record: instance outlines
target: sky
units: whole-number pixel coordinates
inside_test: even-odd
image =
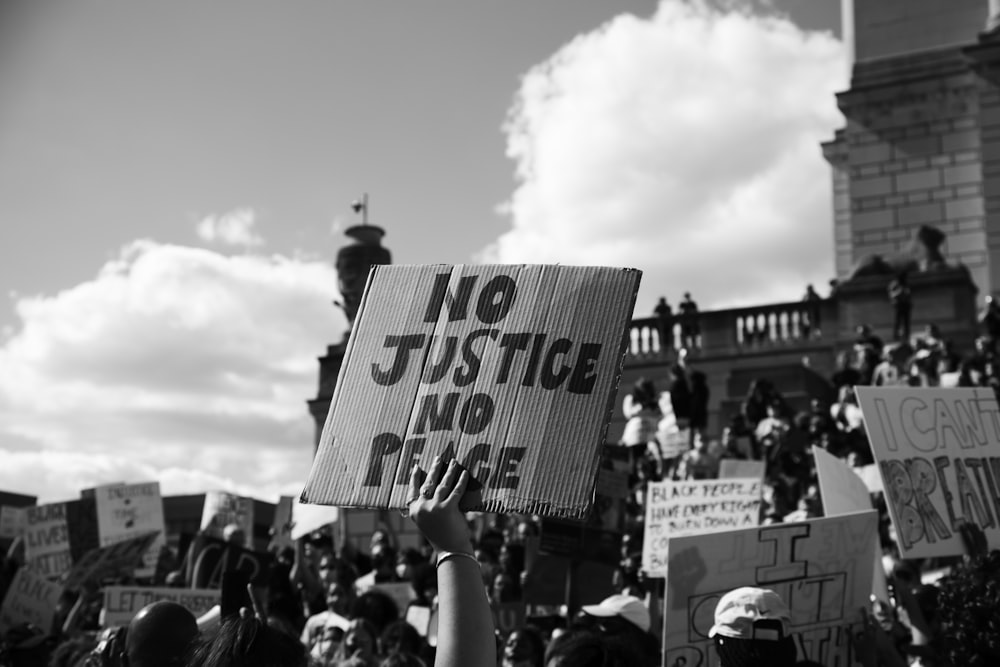
[[[317,359],[343,332],[333,260],[355,218],[349,204],[368,192],[370,221],[383,227],[395,263],[551,263],[632,266],[645,272],[635,314],[648,315],[660,295],[675,305],[687,290],[704,309],[799,299],[807,282],[823,287],[833,275],[831,176],[819,147],[843,124],[833,95],[848,85],[845,49],[840,40],[839,3],[810,0],[517,0],[487,3],[435,0],[416,2],[117,0],[0,0],[0,489],[62,501],[95,484],[157,480],[168,495],[225,489],[269,500],[301,490],[312,456],[313,425],[304,402],[316,394]]]

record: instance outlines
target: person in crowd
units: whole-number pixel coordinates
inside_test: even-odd
[[[658,331],[660,337],[661,349],[666,350],[673,347],[673,342],[672,327],[673,323],[672,318],[672,308],[667,302],[665,297],[660,297],[654,309],[654,315],[657,320]]]
[[[659,395],[653,382],[644,378],[639,378],[635,383],[630,393],[626,395],[623,401],[623,414],[627,420],[620,444],[628,448],[631,462],[635,462],[646,456],[647,452],[652,453],[658,462],[661,458],[656,436],[656,429],[662,415],[659,403]]]
[[[805,316],[802,323],[802,333],[804,338],[817,337],[820,335],[821,318],[821,303],[822,299],[811,284],[807,284],[806,291],[802,301],[806,304],[806,309]]]
[[[719,659],[719,667],[793,667],[796,663],[796,645],[791,633],[791,615],[787,604],[772,590],[753,587],[742,587],[731,591],[722,596],[716,606],[713,624],[707,635],[713,639]]]
[[[364,618],[356,618],[350,622],[342,640],[333,655],[332,659],[328,664],[332,667],[377,667],[380,661],[377,652],[377,633],[374,626]]]
[[[447,462],[437,456],[426,475],[416,465],[411,475],[408,510],[410,516],[437,552],[438,586],[439,590],[438,639],[435,667],[459,667],[475,665],[490,667],[497,665],[492,615],[485,592],[480,584],[481,580],[477,561],[473,553],[468,527],[459,508],[459,502],[468,484],[471,475],[455,461]]]
[[[297,639],[269,626],[262,617],[243,608],[240,613],[223,620],[216,634],[199,642],[187,667],[308,667],[308,658],[305,649]]]
[[[705,373],[693,370],[690,374],[690,398],[689,421],[690,445],[694,444],[696,437],[705,438],[708,424],[710,391]]]
[[[130,667],[180,667],[184,665],[199,635],[199,631],[195,617],[186,607],[172,601],[159,601],[151,604],[140,610],[129,624],[125,642],[125,653]]]
[[[993,295],[986,295],[984,298],[984,305],[979,315],[978,320],[981,334],[994,339],[1000,339],[1000,306]]]
[[[679,306],[682,333],[683,347],[690,349],[700,347],[700,327],[698,319],[698,307],[695,301],[691,297],[690,292],[685,292],[684,297]]]
[[[883,359],[874,369],[872,380],[873,386],[909,386],[911,382],[911,376],[909,370],[909,362],[913,354],[913,347],[907,342],[895,342],[883,346]]]
[[[641,662],[633,664],[648,665],[659,665],[659,643],[650,633],[651,619],[644,601],[635,596],[626,594],[615,594],[594,605],[584,605],[575,623],[575,627],[594,634],[607,640],[620,641],[635,648]]]
[[[894,312],[893,336],[896,341],[908,341],[910,337],[912,306],[912,295],[906,272],[900,272],[888,285],[888,296]]]
[[[373,543],[371,550],[371,558],[372,570],[358,578],[355,582],[355,591],[360,595],[376,584],[383,583],[395,583],[401,581],[396,570],[397,556],[393,547],[382,541]]]
[[[719,460],[709,452],[709,444],[707,440],[700,437],[696,439],[694,447],[683,455],[678,466],[677,479],[689,479],[698,480],[715,478],[718,476]]]
[[[542,634],[537,628],[528,625],[511,632],[504,644],[500,663],[501,667],[543,667],[546,647]]]
[[[311,616],[306,622],[300,639],[313,658],[331,657],[337,650],[351,622],[347,617],[352,598],[344,584],[338,581],[334,581],[328,585],[327,600],[327,610]]]

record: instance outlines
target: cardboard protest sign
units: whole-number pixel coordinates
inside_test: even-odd
[[[812,449],[818,478],[825,516],[839,516],[873,509],[870,493],[864,482],[854,468],[815,445]],[[888,587],[880,549],[875,549],[873,568],[873,594],[886,603],[890,602]]]
[[[964,552],[957,526],[959,518],[975,523],[984,531],[991,549],[1000,546],[1000,409],[992,390],[976,388],[957,389],[894,387],[857,387],[857,394],[872,449],[882,477],[887,502],[903,559],[958,555]]]
[[[154,574],[161,549],[166,545],[163,505],[158,482],[136,484],[118,484],[102,486],[94,489],[100,546],[107,546],[150,531],[159,533],[143,557],[142,567],[136,569],[136,577],[149,577]]]
[[[48,581],[36,572],[28,568],[23,567],[18,570],[13,579],[0,607],[0,633],[23,623],[30,623],[47,632],[51,631],[58,601],[63,589],[60,585]]]
[[[350,339],[318,450],[302,498],[304,502],[354,507],[403,508],[412,467],[418,463],[426,470],[434,456],[456,457],[473,475],[462,509],[495,512],[520,512],[567,518],[584,518],[590,507],[598,464],[626,348],[626,331],[639,282],[639,271],[601,267],[537,266],[374,266]]]
[[[133,575],[135,568],[141,565],[142,558],[159,533],[147,532],[136,536],[128,538],[108,546],[91,550],[75,562],[70,570],[63,576],[62,584],[68,590],[76,590],[89,583],[97,585],[104,579]]]
[[[194,538],[189,547],[187,561],[186,581],[191,588],[200,589],[215,589],[221,587],[223,572],[230,570],[239,570],[246,573],[252,583],[266,583],[267,577],[273,558],[272,554],[252,551],[200,533]]]
[[[73,561],[71,553],[69,527],[67,521],[67,503],[55,503],[25,508],[25,517],[24,532],[26,565],[48,580],[57,577],[69,570]]]
[[[222,539],[226,527],[232,523],[242,530],[244,537],[244,546],[249,548],[253,545],[254,525],[254,514],[253,499],[221,491],[211,491],[206,493],[201,524],[201,531],[209,536]]]
[[[754,528],[677,537],[670,540],[664,627],[664,665],[718,665],[714,641],[708,638],[719,598],[742,585],[773,589],[790,607],[792,632],[798,648],[798,660],[809,659],[824,665],[854,665],[852,639],[861,628],[860,608],[867,605],[871,590],[872,560],[877,538],[877,511]]]
[[[763,479],[765,472],[766,463],[764,461],[752,460],[728,459],[722,459],[719,463],[719,479],[740,478],[751,478],[759,480]]]
[[[121,586],[106,586],[104,590],[103,619],[104,627],[124,626],[130,622],[137,612],[149,604],[160,601],[171,601],[183,605],[197,618],[207,612],[214,606],[220,603],[220,590],[153,587]]]
[[[744,528],[758,525],[761,502],[761,478],[747,479],[716,479],[654,482],[647,485],[643,548],[643,570],[651,577],[666,577],[669,541],[675,537],[722,529]]]

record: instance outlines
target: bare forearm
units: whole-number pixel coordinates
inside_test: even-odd
[[[478,564],[470,558],[451,558],[441,563],[438,569],[439,609],[439,641],[434,667],[493,667],[496,663],[496,649],[492,614],[486,597]]]

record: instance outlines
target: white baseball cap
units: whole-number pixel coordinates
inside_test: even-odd
[[[597,605],[584,605],[581,610],[592,616],[599,617],[611,617],[618,616],[630,622],[644,632],[648,632],[651,624],[649,611],[643,601],[634,596],[620,594],[616,594],[607,598]]]
[[[780,622],[782,631],[781,636],[772,638],[777,640],[789,635],[791,621],[789,608],[777,593],[769,589],[750,587],[742,587],[729,592],[720,599],[716,607],[713,625],[709,632],[709,637],[721,636],[736,639],[762,639],[761,634],[753,632],[755,623],[762,620],[774,620]]]

